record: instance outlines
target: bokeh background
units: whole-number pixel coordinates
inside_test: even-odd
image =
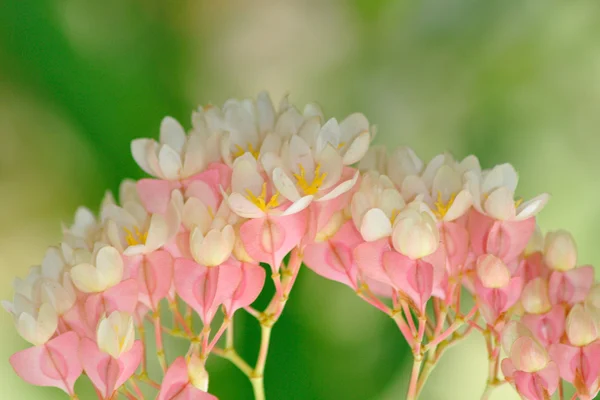
[[[77,205],[83,204],[96,209],[106,188],[116,189],[122,178],[142,176],[129,154],[129,142],[136,137],[157,136],[161,117],[172,114],[189,126],[190,110],[199,104],[220,103],[230,97],[247,97],[267,88],[276,100],[287,91],[296,104],[318,99],[327,115],[341,117],[360,110],[379,126],[378,142],[393,146],[408,143],[426,160],[447,149],[459,157],[475,152],[486,167],[509,161],[521,172],[520,194],[526,197],[547,190],[553,198],[539,220],[544,229],[568,228],[579,242],[581,263],[598,263],[600,222],[600,5],[599,1],[425,0],[204,1],[106,0],[101,2],[54,0],[0,0],[0,298],[10,298],[13,275],[25,276],[29,266],[39,263],[47,245],[59,242],[61,221],[69,222]],[[305,270],[282,319],[276,327],[266,374],[267,391],[269,399],[357,399],[403,399],[410,366],[407,351],[391,321],[359,301],[351,291]],[[484,385],[486,358],[482,339],[474,337],[448,352],[424,394],[423,399],[477,399]],[[0,312],[0,399],[63,399],[59,390],[33,388],[18,379],[7,362],[9,355],[26,346],[13,329],[10,315]],[[210,363],[211,389],[222,399],[251,399],[249,382],[232,366],[219,360]],[[257,333],[250,327],[236,330],[244,355],[254,357]],[[81,399],[95,398],[84,380],[78,385]],[[496,392],[494,399],[515,399],[510,387]],[[181,349],[173,342],[171,354]]]

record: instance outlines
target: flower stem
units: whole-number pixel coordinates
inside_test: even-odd
[[[157,355],[163,373],[166,373],[167,367],[167,363],[164,348],[162,334],[162,329],[159,309],[154,313],[153,318]]]
[[[413,366],[410,381],[408,392],[405,400],[416,400],[418,396],[418,383],[422,360],[421,358],[415,358],[413,362]]]

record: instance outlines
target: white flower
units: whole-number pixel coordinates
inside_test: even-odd
[[[439,231],[437,227],[436,220],[428,206],[419,199],[417,199],[408,205],[395,217],[393,226],[392,237],[392,243],[395,250],[404,255],[412,259],[417,259],[422,258],[434,253],[437,249],[439,245]]]
[[[229,258],[234,248],[236,238],[234,230],[232,225],[236,219],[232,214],[224,200],[215,212],[210,205],[205,204],[201,199],[194,197],[190,197],[186,202],[183,208],[183,216],[182,221],[185,228],[190,231],[190,251],[195,261],[202,265],[209,266],[216,266],[221,264]]]
[[[173,190],[170,201],[165,214],[149,214],[137,198],[132,198],[124,202],[122,207],[111,204],[107,205],[103,211],[104,216],[107,220],[107,241],[125,255],[130,256],[150,253],[160,248],[176,235],[179,230],[181,222],[181,212],[183,197],[179,190]]]
[[[548,232],[545,239],[544,248],[544,260],[547,266],[552,270],[565,271],[573,269],[577,264],[577,247],[574,239],[570,233],[564,230],[560,230],[553,232]]]
[[[236,159],[233,166],[231,185],[231,194],[222,193],[232,211],[244,218],[261,218],[267,214],[284,215],[290,215],[301,211],[307,207],[312,200],[313,196],[309,195],[302,197],[294,202],[284,211],[278,210],[281,203],[279,192],[273,190],[268,184],[259,170],[257,161],[250,153],[246,153]]]
[[[135,339],[135,335],[134,324],[132,316],[127,313],[118,311],[114,311],[107,318],[105,317],[99,322],[97,330],[97,342],[99,349],[117,359],[124,353],[128,352],[133,346]]]
[[[95,293],[103,291],[118,284],[121,280],[123,276],[123,260],[120,253],[116,248],[109,246],[102,247],[99,245],[92,257],[92,262],[79,264],[73,267],[70,272],[72,281],[77,288],[83,292],[88,293]]]
[[[58,314],[52,304],[42,301],[43,295],[42,293],[48,290],[42,286],[46,278],[42,277],[41,267],[33,267],[30,271],[29,275],[23,280],[16,278],[13,285],[15,292],[12,303],[5,301],[1,302],[4,308],[13,315],[17,330],[23,338],[34,345],[40,345],[45,343],[53,336],[57,329],[58,325]],[[65,305],[62,302],[60,306]]]
[[[486,170],[479,174],[474,171],[467,171],[467,180],[473,199],[473,206],[481,213],[499,220],[523,220],[535,216],[545,205],[549,198],[549,194],[542,194],[528,201],[524,202],[514,200],[516,187],[518,182],[518,176],[514,168],[509,164],[503,164],[497,166],[490,170]]]
[[[401,195],[388,177],[384,175],[379,175],[376,171],[371,171],[364,175],[360,185],[360,188],[354,195],[351,202],[351,213],[354,224],[366,241],[373,241],[392,235],[392,226],[395,218],[406,205]]]
[[[318,137],[330,135],[328,131],[332,129],[332,119],[320,129],[316,142],[316,147],[311,147],[301,136],[293,135],[288,142],[284,143],[280,157],[272,153],[266,155],[261,160],[265,170],[269,173],[276,188],[281,195],[290,201],[295,202],[306,196],[313,196],[314,201],[325,201],[333,199],[350,190],[358,180],[358,172],[351,178],[341,182],[344,167],[343,158],[336,148],[329,141]],[[337,125],[336,121],[333,125]]]
[[[382,174],[387,175],[398,188],[401,188],[404,181],[407,176],[418,176],[422,173],[424,166],[423,162],[410,147],[402,146],[397,148],[388,156],[386,147],[382,145],[379,145],[370,147],[367,153],[358,165],[359,171],[364,172],[374,170]]]
[[[179,180],[188,178],[202,171],[206,166],[210,157],[207,153],[209,137],[194,132],[187,136],[181,124],[171,117],[166,117],[161,121],[159,142],[152,139],[135,139],[131,145],[132,154],[137,164],[147,173],[158,178],[168,180]]]
[[[406,200],[411,200],[420,195],[433,211],[438,220],[445,221],[452,221],[462,216],[470,209],[472,202],[472,196],[468,189],[467,171],[479,172],[479,161],[474,157],[468,157],[458,164],[450,154],[442,154],[433,158],[420,175],[408,175],[404,177],[401,187],[402,193]],[[410,155],[405,159],[412,159]],[[414,165],[410,161],[408,165]]]

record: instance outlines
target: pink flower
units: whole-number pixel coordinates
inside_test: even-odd
[[[522,397],[528,400],[545,400],[557,390],[559,382],[559,372],[556,363],[552,361],[544,348],[535,340],[527,329],[515,322],[511,322],[506,326],[502,338],[503,348],[509,358],[503,360],[501,366],[506,379],[514,386]]]
[[[74,395],[74,385],[76,381],[82,373],[82,368],[78,354],[78,350],[80,341],[76,333],[72,332],[68,332],[55,338],[44,344],[26,349],[11,356],[10,362],[15,371],[22,379],[31,384],[38,386],[49,386],[56,387],[71,395]]]
[[[199,375],[205,375],[206,371],[204,369],[203,374],[199,374],[198,368],[190,368],[190,366],[183,357],[179,357],[171,364],[164,377],[160,391],[156,400],[218,400],[215,396],[207,393],[206,388],[198,388],[198,383],[194,384]]]

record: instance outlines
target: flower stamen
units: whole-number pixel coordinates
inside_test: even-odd
[[[126,242],[127,242],[129,246],[140,245],[146,244],[145,243],[147,239],[148,233],[149,232],[142,232],[137,226],[135,227],[134,228],[134,232],[133,232],[127,228],[123,228],[126,233]]]
[[[443,201],[441,192],[438,191],[437,198],[434,204],[435,208],[433,212],[438,219],[443,219],[453,204],[456,198],[456,194],[453,193],[447,203]]]
[[[298,186],[301,188],[305,195],[312,195],[316,194],[322,184],[324,180],[327,176],[327,172],[321,173],[320,170],[321,164],[319,162],[316,166],[314,173],[314,177],[311,183],[309,184],[306,178],[306,172],[302,164],[297,165],[301,173],[297,174],[293,174],[297,181]]]
[[[271,209],[276,208],[279,204],[278,198],[279,196],[279,192],[275,192],[271,197],[268,202],[266,201],[267,191],[267,182],[263,183],[261,192],[258,196],[254,195],[250,189],[246,189],[246,193],[247,193],[246,197],[256,206],[263,211],[267,211]]]

